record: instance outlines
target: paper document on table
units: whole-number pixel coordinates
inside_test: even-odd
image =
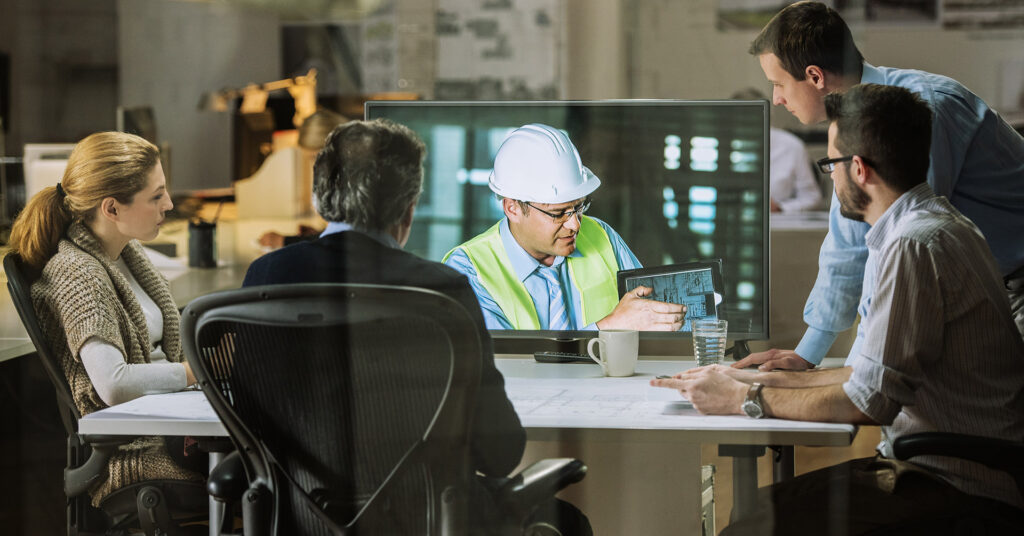
[[[200,420],[217,419],[216,415],[203,393],[198,391],[186,391],[170,393],[148,395],[108,408],[105,413],[110,414],[114,413],[122,415],[147,416],[188,420]]]
[[[692,405],[682,399],[676,391],[653,388],[639,388],[636,395],[619,392],[611,392],[596,381],[594,389],[566,389],[555,386],[545,387],[544,383],[557,384],[551,380],[506,378],[507,382],[516,384],[510,397],[518,415],[534,418],[556,417],[560,418],[587,417],[641,420],[662,415],[678,414],[682,410],[692,410]],[[608,382],[621,382],[630,380],[616,379],[607,379]],[[525,386],[518,384],[527,382],[534,385]]]

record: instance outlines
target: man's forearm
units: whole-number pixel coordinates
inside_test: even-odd
[[[868,250],[863,238],[869,228],[864,222],[854,222],[841,215],[837,198],[833,193],[829,214],[829,230],[822,244],[818,261],[819,266],[818,275],[804,307],[803,319],[809,328],[796,348],[797,353],[810,363],[819,364],[834,341],[836,335],[852,326],[857,314],[857,305],[861,298]]]
[[[796,389],[817,387],[841,384],[848,380],[852,372],[852,367],[814,369],[807,371],[781,371],[759,372],[754,380],[768,387],[787,388]]]
[[[775,418],[795,420],[860,424],[868,425],[877,424],[859,410],[850,400],[840,384],[830,385],[800,389],[793,389],[765,387],[762,392],[766,414]]]

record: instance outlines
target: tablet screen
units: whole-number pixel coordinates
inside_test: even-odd
[[[691,263],[624,271],[619,271],[619,288],[620,296],[640,286],[650,287],[654,291],[646,298],[670,303],[681,304],[687,307],[686,321],[680,331],[691,332],[690,321],[696,319],[718,319],[717,306],[722,302],[722,295],[715,283],[721,279],[715,270],[719,263],[709,262],[707,263]]]

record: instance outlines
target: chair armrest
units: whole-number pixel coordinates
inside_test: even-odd
[[[587,468],[581,460],[570,458],[553,458],[538,461],[507,480],[497,491],[495,496],[498,503],[502,508],[524,515],[540,503],[553,497],[559,491],[569,485],[581,481],[585,476]]]
[[[241,456],[238,451],[234,451],[224,457],[210,473],[207,480],[207,492],[216,499],[223,502],[234,501],[240,499],[249,486]]]
[[[76,497],[86,492],[94,485],[97,480],[105,475],[108,461],[120,445],[127,444],[134,440],[135,436],[123,436],[90,435],[79,437],[90,447],[91,451],[89,458],[81,465],[77,467],[64,469],[64,492],[67,497]]]
[[[929,455],[950,456],[981,463],[993,469],[1009,472],[1016,480],[1024,467],[1024,443],[992,438],[961,434],[938,432],[925,432],[899,437],[893,444],[894,457],[903,461],[916,456]]]

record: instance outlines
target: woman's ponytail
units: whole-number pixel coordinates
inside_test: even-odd
[[[46,187],[31,198],[24,209],[19,214],[12,227],[9,242],[10,251],[17,254],[31,267],[40,271],[47,261],[56,251],[58,243],[67,228],[72,222],[72,215],[65,205],[65,196],[63,191],[58,191],[58,187]]]

